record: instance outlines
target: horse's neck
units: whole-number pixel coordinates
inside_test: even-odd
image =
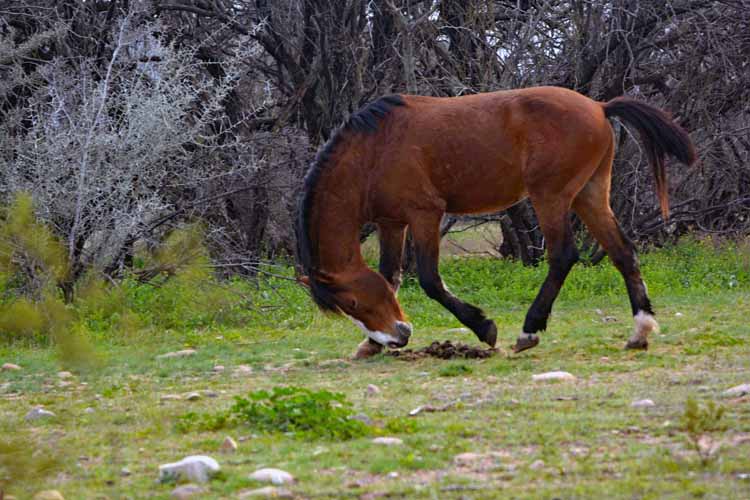
[[[360,231],[363,222],[363,179],[350,169],[337,165],[326,177],[325,182],[319,187],[314,208],[316,228],[312,232],[317,234],[318,268],[323,272],[335,273],[363,266],[364,261],[361,255],[359,239]]]

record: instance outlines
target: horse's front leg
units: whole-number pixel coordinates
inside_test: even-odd
[[[472,330],[480,340],[494,347],[497,336],[497,329],[495,323],[487,318],[485,314],[480,308],[462,301],[449,292],[441,278],[438,270],[440,237],[440,224],[443,212],[429,212],[421,211],[411,216],[409,225],[414,243],[417,262],[417,268],[420,285],[428,296],[442,305],[447,309],[462,323]]]
[[[401,283],[402,269],[402,260],[406,230],[406,225],[402,224],[383,223],[378,225],[378,234],[380,245],[380,252],[379,271],[397,294]],[[365,359],[380,353],[383,349],[382,345],[366,337],[359,345],[354,357],[356,359]]]

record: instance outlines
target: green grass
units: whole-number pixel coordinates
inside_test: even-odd
[[[258,467],[276,467],[289,471],[299,480],[289,488],[301,498],[681,498],[740,498],[750,496],[750,481],[739,476],[750,473],[750,398],[729,399],[722,394],[727,388],[750,381],[750,254],[746,247],[692,242],[642,255],[642,267],[662,330],[652,337],[648,353],[622,350],[633,326],[622,278],[608,265],[573,268],[539,347],[520,355],[508,354],[545,272],[545,265],[530,269],[511,262],[477,258],[447,258],[442,264],[443,277],[456,295],[483,307],[498,322],[500,354],[485,360],[422,359],[409,362],[382,355],[359,363],[349,359],[361,337],[348,321],[317,314],[304,291],[287,280],[269,280],[259,287],[242,282],[193,284],[176,280],[158,288],[130,282],[71,309],[75,331],[87,337],[100,363],[68,380],[56,374],[65,365],[54,342],[43,335],[7,337],[0,346],[0,361],[21,364],[23,371],[0,372],[0,485],[20,499],[42,489],[58,489],[68,498],[168,498],[173,485],[156,483],[159,465],[193,454],[207,454],[219,460],[224,472],[208,484],[208,498],[235,498],[240,490],[262,487],[246,477]],[[373,433],[348,438],[269,430],[250,419],[226,425],[180,425],[187,415],[229,414],[239,397],[290,386],[342,394],[343,407],[370,418]],[[460,325],[451,315],[424,296],[413,278],[406,281],[399,297],[416,328],[410,347],[424,347],[436,339],[478,344],[472,333],[445,332]],[[532,383],[532,374],[553,370],[568,370],[579,379],[574,383]],[[302,411],[306,422],[315,420],[306,398],[297,406],[274,407],[273,418]],[[58,414],[48,421],[25,422],[23,415],[38,404]],[[699,434],[723,445],[708,458],[695,449]],[[375,435],[400,437],[405,444],[393,448],[371,443]],[[157,354],[192,347],[197,353],[187,358],[157,359]],[[227,434],[240,443],[236,454],[221,454],[218,449]],[[183,394],[201,392],[199,400],[160,400],[165,394]],[[465,451],[483,454],[477,461],[460,465],[454,458]],[[409,417],[409,411],[426,404],[442,410]],[[652,398],[655,408],[632,408],[632,400]],[[378,385],[379,394],[367,394],[367,384]],[[236,371],[241,364],[251,367],[250,373]]]

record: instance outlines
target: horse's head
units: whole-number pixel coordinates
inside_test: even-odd
[[[351,272],[346,272],[320,276],[313,279],[306,277],[301,280],[309,286],[314,299],[323,310],[342,313],[350,317],[370,339],[384,346],[393,347],[402,347],[407,344],[413,328],[406,321],[393,289],[381,275],[367,268]]]

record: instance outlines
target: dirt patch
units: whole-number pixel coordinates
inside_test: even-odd
[[[395,350],[387,351],[386,355],[392,356],[407,361],[411,361],[429,357],[433,357],[443,359],[453,359],[457,358],[468,359],[481,359],[488,358],[495,355],[499,350],[491,348],[486,349],[467,345],[462,343],[455,344],[450,341],[440,342],[436,341],[424,348],[415,350],[409,349]]]

